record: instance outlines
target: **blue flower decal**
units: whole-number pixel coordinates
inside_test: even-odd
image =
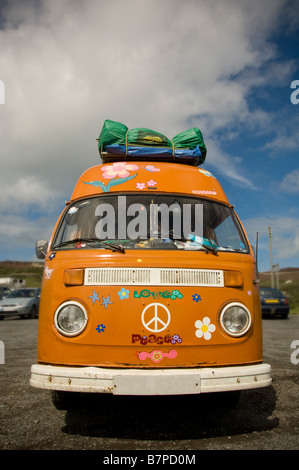
[[[104,331],[106,327],[105,325],[101,324],[102,325],[97,325],[96,329],[98,332],[99,333],[104,332]]]
[[[93,306],[96,300],[100,301],[99,296],[98,298],[99,293],[96,293],[93,289],[93,295],[92,295],[87,298],[91,298],[92,300]]]
[[[199,294],[196,294],[192,295],[192,297],[193,301],[197,302],[201,300],[201,296]]]
[[[119,295],[121,300],[126,299],[130,298],[129,297],[129,290],[128,290],[124,288],[123,288],[118,292],[118,296]]]
[[[54,252],[52,253],[51,254],[49,257],[49,260],[51,260],[56,256],[56,252]]]
[[[110,295],[109,293],[108,297],[104,298],[106,297],[102,296],[103,303],[102,301],[101,305],[104,305],[105,309],[107,309],[108,304],[112,304],[114,303],[110,301]]]

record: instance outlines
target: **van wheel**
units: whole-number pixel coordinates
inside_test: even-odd
[[[76,392],[59,391],[53,390],[52,392],[51,390],[51,395],[52,401],[56,409],[61,410],[66,410],[73,409],[77,407],[79,403],[80,394]]]

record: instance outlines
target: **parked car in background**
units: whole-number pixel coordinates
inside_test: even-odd
[[[20,288],[12,291],[4,298],[0,301],[0,320],[2,320],[7,316],[19,315],[21,317],[26,316],[24,317],[35,318],[38,316],[40,300],[40,288]]]
[[[266,287],[260,287],[260,295],[262,315],[264,317],[271,315],[272,316],[282,316],[283,318],[287,318],[289,313],[290,308],[289,306],[289,302],[287,298],[280,290],[276,288]]]
[[[0,300],[4,298],[8,295],[9,295],[11,291],[12,290],[5,286],[0,286]]]

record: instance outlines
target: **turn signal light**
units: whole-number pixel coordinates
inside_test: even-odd
[[[241,272],[237,271],[224,271],[224,283],[226,287],[242,287],[243,285],[243,277]]]
[[[76,286],[83,285],[84,279],[84,270],[80,268],[76,268],[72,269],[69,269],[64,271],[64,285],[67,286]]]

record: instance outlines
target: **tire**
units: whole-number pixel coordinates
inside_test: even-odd
[[[240,391],[230,391],[226,392],[220,392],[217,394],[219,399],[219,405],[228,408],[232,408],[236,407],[240,399],[241,393]]]
[[[80,400],[80,394],[76,392],[59,391],[53,390],[51,393],[52,402],[57,410],[67,410],[76,408],[79,404]]]
[[[32,306],[29,316],[28,317],[28,318],[33,319],[33,318],[37,318],[37,309],[35,305]]]

